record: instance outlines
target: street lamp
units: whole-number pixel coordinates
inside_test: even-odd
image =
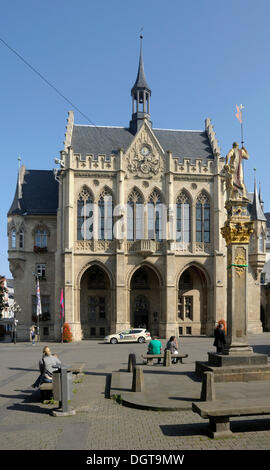
[[[34,272],[32,273],[35,278],[36,284],[36,288],[37,306],[37,312],[36,310],[37,318],[37,334],[38,342],[40,339],[40,335],[39,318],[41,314],[41,301],[40,294],[39,281],[40,275]]]

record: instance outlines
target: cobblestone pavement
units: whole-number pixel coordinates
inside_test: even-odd
[[[52,348],[66,364],[82,361],[86,363],[83,381],[74,385],[72,405],[76,410],[76,415],[68,417],[52,417],[50,411],[56,405],[40,403],[39,393],[30,387],[37,375],[37,365],[44,343],[33,347],[29,344],[23,343],[12,344],[0,343],[1,364],[0,372],[0,450],[166,450],[270,450],[270,416],[256,418],[252,417],[232,419],[232,438],[212,440],[205,435],[207,422],[191,411],[163,412],[141,410],[125,407],[115,401],[105,397],[106,380],[111,371],[126,367],[127,357],[130,352],[140,353],[145,351],[145,345],[105,345],[97,341],[86,341],[72,345],[50,344]],[[190,354],[190,365],[195,359],[206,360],[208,351],[212,349],[212,338],[183,338],[182,343],[183,349]],[[249,339],[256,352],[263,352],[270,355],[270,332],[262,335],[254,335]]]

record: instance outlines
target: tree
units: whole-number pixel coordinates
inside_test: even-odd
[[[70,327],[70,325],[69,324],[65,322],[63,326],[63,342],[70,343],[68,342],[72,342],[72,333]]]

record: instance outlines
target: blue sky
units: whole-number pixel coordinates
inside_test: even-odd
[[[144,37],[143,53],[146,77],[152,91],[151,114],[154,128],[203,130],[205,117],[211,118],[224,157],[234,140],[240,141],[240,126],[235,116],[235,104],[244,104],[244,140],[251,159],[245,163],[245,180],[249,191],[253,191],[254,167],[262,189],[265,211],[270,211],[268,134],[269,136],[270,74],[270,4],[269,0],[175,0],[138,0],[134,2],[126,0],[47,0],[43,2],[36,0],[2,0],[0,10],[0,37],[37,70],[96,125],[128,126],[132,111],[130,91],[136,79],[139,55],[139,34],[142,26]],[[52,169],[63,145],[67,114],[72,107],[32,71],[0,41],[0,99],[1,173],[0,196],[2,202],[0,212],[0,274],[10,276],[7,258],[7,213],[12,202],[16,185],[19,154],[27,169]],[[90,123],[75,110],[75,122],[82,124]]]

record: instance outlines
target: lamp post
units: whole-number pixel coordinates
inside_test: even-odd
[[[37,312],[36,310],[37,318],[37,334],[38,342],[40,339],[40,329],[39,324],[41,312],[41,301],[39,285],[39,281],[40,275],[34,272],[32,273],[35,278],[36,284],[36,288],[37,306]]]

